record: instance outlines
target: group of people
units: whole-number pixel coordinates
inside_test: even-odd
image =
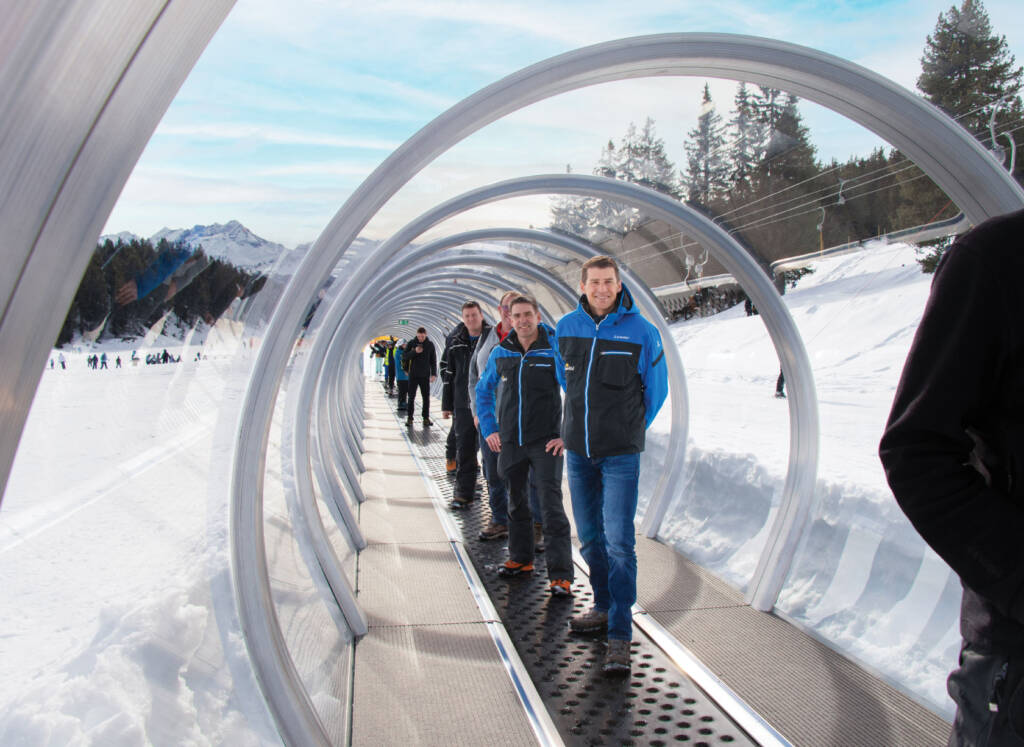
[[[100,369],[109,369],[107,353],[103,353],[99,355],[94,354],[87,357],[87,366],[91,369],[97,370]],[[116,361],[116,367],[120,369],[122,364],[120,356],[117,356]]]
[[[533,573],[535,552],[545,550],[550,594],[569,598],[574,577],[569,524],[563,505],[561,482],[566,467],[577,532],[594,594],[594,607],[569,621],[577,633],[607,633],[608,644],[603,670],[613,676],[630,672],[631,608],[635,601],[637,568],[634,521],[638,500],[639,457],[644,448],[645,432],[664,402],[669,386],[659,331],[639,313],[612,257],[598,256],[582,264],[579,305],[552,327],[543,318],[536,300],[523,292],[507,291],[500,300],[501,321],[493,327],[487,323],[477,301],[466,301],[461,310],[462,320],[446,338],[440,369],[443,382],[442,417],[452,419],[449,467],[454,467],[453,508],[463,508],[474,501],[480,448],[492,519],[479,536],[484,540],[508,538],[509,557],[496,571],[503,577],[513,578]],[[438,375],[436,352],[423,327],[413,339],[394,347],[408,376],[407,423],[412,424],[416,387],[422,392],[424,424],[429,424],[429,385]]]

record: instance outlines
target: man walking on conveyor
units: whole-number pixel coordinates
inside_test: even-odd
[[[479,468],[477,460],[477,432],[472,413],[468,388],[468,375],[471,360],[482,332],[491,328],[485,321],[479,303],[470,299],[462,305],[461,313],[463,321],[455,327],[446,339],[442,377],[444,381],[442,397],[442,418],[453,418],[452,430],[455,434],[455,452],[456,472],[452,508],[463,508],[473,500]]]
[[[634,522],[638,497],[639,457],[644,447],[646,428],[650,426],[667,396],[667,369],[658,330],[640,315],[627,288],[621,284],[617,263],[610,257],[599,255],[582,264],[580,305],[560,320],[555,331],[565,370],[566,400],[562,433],[574,516],[582,554],[588,565],[595,606],[587,613],[573,618],[569,624],[576,633],[595,633],[607,629],[608,649],[603,669],[607,674],[624,675],[630,671],[631,607],[635,603],[637,569]]]
[[[529,506],[527,485],[531,466],[540,490],[546,546],[546,554],[550,593],[554,596],[570,596],[573,576],[569,524],[562,502],[563,443],[560,437],[562,368],[552,328],[541,323],[537,302],[529,296],[518,296],[511,301],[511,315],[514,328],[491,353],[476,388],[477,410],[481,431],[492,450],[499,454],[498,469],[506,477],[509,494],[509,560],[497,570],[500,576],[511,578],[532,572],[535,551],[532,515]]]
[[[422,397],[422,417],[424,426],[432,425],[429,415],[430,401],[429,385],[437,379],[437,366],[436,351],[432,342],[428,339],[426,329],[419,326],[415,337],[407,342],[403,355],[404,359],[408,361],[408,374],[407,425],[412,427],[415,407],[416,393],[418,389]]]

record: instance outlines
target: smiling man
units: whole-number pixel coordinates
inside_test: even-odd
[[[639,456],[645,445],[645,433],[667,396],[667,369],[658,330],[640,315],[627,288],[622,285],[614,258],[598,255],[582,265],[579,306],[560,320],[555,331],[564,365],[566,394],[562,432],[573,511],[582,554],[588,565],[595,607],[569,622],[574,632],[597,633],[607,629],[608,649],[603,669],[609,675],[624,675],[630,672],[631,608],[636,599],[637,569],[634,522],[638,498]]]
[[[492,350],[476,388],[477,407],[480,429],[492,451],[498,454],[498,468],[507,480],[509,497],[508,516],[509,560],[497,570],[501,577],[512,578],[532,573],[535,548],[532,513],[529,506],[528,483],[532,468],[539,493],[545,535],[549,592],[556,597],[570,597],[573,577],[569,523],[564,510],[561,487],[563,464],[563,445],[559,433],[561,421],[561,366],[553,328],[542,324],[538,304],[532,297],[521,295],[510,301],[513,330]]]

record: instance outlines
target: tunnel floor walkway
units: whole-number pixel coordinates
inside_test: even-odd
[[[447,509],[453,485],[445,470],[444,448],[449,424],[431,404],[435,426],[406,428],[377,382],[367,382],[366,466],[360,520],[369,545],[359,556],[358,594],[370,620],[370,633],[356,645],[352,743],[534,744],[529,715],[496,647],[486,614],[475,601],[452,547],[461,545],[473,566],[468,576],[480,582],[530,679],[561,739],[567,744],[756,744],[740,724],[750,724],[750,715],[730,718],[706,692],[712,692],[727,710],[730,692],[793,745],[944,745],[949,726],[939,717],[780,618],[750,609],[737,591],[661,543],[638,536],[639,576],[631,677],[610,680],[600,672],[605,646],[603,638],[574,636],[568,628],[568,618],[590,607],[591,595],[583,564],[579,562],[571,600],[549,597],[542,553],[533,576],[508,582],[496,576],[496,567],[508,557],[506,541],[479,542],[477,534],[490,518],[485,498],[460,511]],[[452,524],[460,536],[450,542]]]

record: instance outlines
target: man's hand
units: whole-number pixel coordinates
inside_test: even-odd
[[[115,301],[120,305],[125,305],[138,299],[138,290],[136,280],[132,280],[123,284],[117,291],[115,297]]]
[[[442,411],[442,418],[444,419],[448,419],[451,417],[452,413],[451,411]]]
[[[434,375],[429,378],[430,383],[436,382],[435,381],[437,377],[436,376],[436,375]]]
[[[474,425],[478,430],[479,428],[479,419],[478,417],[474,415]]]
[[[421,345],[417,345],[414,349],[414,351],[418,354],[423,352],[423,348]]]
[[[555,438],[546,443],[545,451],[550,452],[555,456],[560,456],[564,450],[564,444],[562,438]]]
[[[492,452],[497,453],[501,451],[501,440],[498,432],[494,432],[485,439]]]

